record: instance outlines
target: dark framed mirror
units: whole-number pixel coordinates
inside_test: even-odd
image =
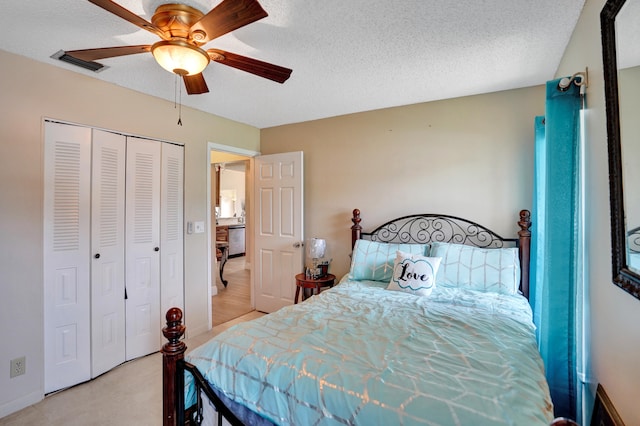
[[[640,189],[640,124],[636,115],[640,104],[640,53],[636,53],[639,37],[634,35],[637,31],[640,14],[640,0],[608,0],[601,12],[601,23],[607,127],[610,194],[612,258],[612,268],[613,282],[640,300],[640,197],[634,196]]]

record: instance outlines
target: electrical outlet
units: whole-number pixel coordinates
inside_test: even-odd
[[[17,358],[10,361],[10,378],[13,378],[22,375],[26,373],[26,358],[27,357],[24,356]]]

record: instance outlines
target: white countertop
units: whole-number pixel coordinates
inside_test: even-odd
[[[239,219],[241,218],[219,218],[217,221],[217,226],[225,226],[240,225],[244,226],[245,224],[243,220],[242,223]]]

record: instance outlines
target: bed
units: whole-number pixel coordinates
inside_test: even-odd
[[[181,310],[172,307],[167,313],[167,326],[162,330],[168,341],[163,347],[164,403],[164,424],[223,424],[223,417],[229,424],[336,425],[352,424],[371,425],[552,425],[553,407],[536,342],[528,299],[529,281],[530,214],[527,210],[520,211],[517,236],[504,238],[480,224],[454,216],[427,214],[405,216],[389,221],[367,233],[362,229],[360,211],[356,208],[351,219],[352,250],[350,271],[334,287],[297,304],[249,322],[238,324],[185,355]]]

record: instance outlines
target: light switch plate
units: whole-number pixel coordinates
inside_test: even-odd
[[[195,222],[194,223],[194,233],[204,233],[205,231],[205,222],[203,221],[197,221]]]

